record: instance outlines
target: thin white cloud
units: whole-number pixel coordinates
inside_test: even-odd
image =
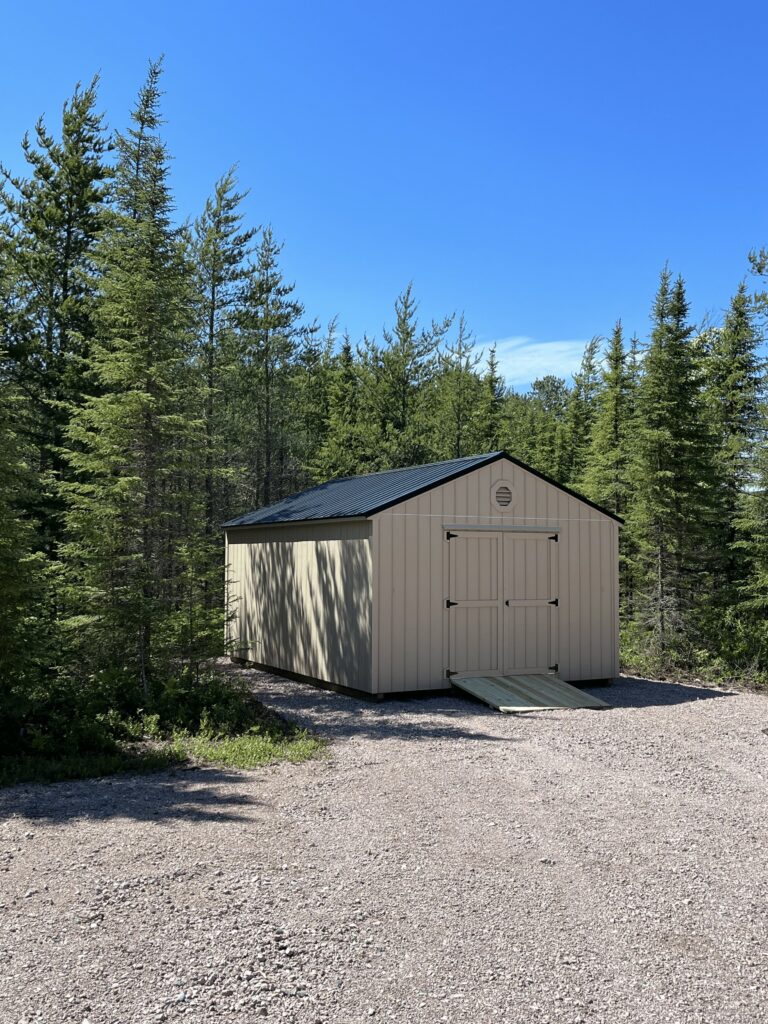
[[[546,375],[551,374],[568,379],[579,367],[587,340],[583,339],[540,341],[524,336],[512,336],[484,344],[485,353],[495,344],[499,368],[507,384],[519,389]]]

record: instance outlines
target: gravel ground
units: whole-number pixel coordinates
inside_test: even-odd
[[[530,1024],[724,1022],[743,1024],[768,1020],[768,858],[767,853],[768,699],[628,678],[599,693],[615,705],[611,711],[564,711],[505,717],[467,700],[445,698],[369,705],[253,671],[247,670],[264,702],[333,738],[328,759],[243,773],[210,769],[16,788],[0,792],[0,1021],[150,1024],[157,1022],[260,1021],[354,1024],[371,1019],[404,1024],[512,1022]]]

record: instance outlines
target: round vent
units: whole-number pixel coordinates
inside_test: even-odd
[[[505,484],[501,484],[496,488],[495,495],[495,502],[500,507],[505,508],[511,505],[513,496],[510,487]]]
[[[516,503],[517,498],[514,486],[511,480],[502,478],[495,481],[490,490],[490,503],[498,512],[507,513],[512,511]]]

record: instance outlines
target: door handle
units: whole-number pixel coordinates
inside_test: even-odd
[[[557,607],[559,604],[559,600],[560,599],[556,598],[547,602],[549,603],[547,604]]]

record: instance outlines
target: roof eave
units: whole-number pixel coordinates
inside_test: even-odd
[[[225,531],[244,529],[259,529],[271,527],[285,527],[305,525],[316,525],[326,523],[360,522],[371,518],[366,514],[353,516],[328,516],[324,517],[290,520],[282,520],[270,522],[240,523],[235,520],[221,524],[221,529]]]

